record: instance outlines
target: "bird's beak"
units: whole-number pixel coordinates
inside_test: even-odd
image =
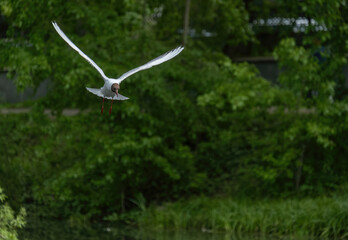
[[[116,95],[118,98],[118,89],[116,89]]]

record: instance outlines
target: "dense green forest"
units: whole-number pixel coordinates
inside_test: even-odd
[[[230,207],[237,201],[283,201],[309,199],[327,204],[329,214],[321,214],[329,219],[340,216],[338,225],[347,226],[348,212],[348,87],[344,69],[347,65],[348,41],[348,3],[344,0],[273,1],[267,0],[203,0],[199,1],[155,0],[64,1],[60,0],[1,0],[0,69],[8,72],[8,78],[13,79],[19,91],[28,87],[37,88],[45,79],[51,81],[48,95],[38,100],[13,105],[4,103],[0,107],[30,106],[31,110],[28,114],[0,115],[0,185],[8,197],[7,202],[17,211],[23,206],[42,217],[76,220],[110,220],[137,223],[144,226],[154,218],[155,207],[170,202],[180,202],[172,211],[187,203],[208,208],[222,205],[214,200],[202,205],[196,202],[202,199],[226,198]],[[122,83],[120,92],[131,100],[114,102],[112,114],[100,114],[101,99],[87,92],[85,87],[102,87],[102,79],[96,70],[62,40],[51,25],[52,20],[56,21],[69,38],[102,68],[107,76],[116,77],[184,43],[185,51],[170,61],[132,76]],[[239,57],[273,56],[279,66],[279,75],[276,83],[265,79],[253,64],[234,60]],[[63,115],[62,110],[68,108],[86,110],[77,116],[69,117]],[[335,236],[344,236],[348,231],[345,226],[334,232]],[[217,229],[229,230],[234,227],[221,224]],[[53,116],[44,114],[44,109],[51,109]],[[140,218],[137,211],[144,211],[151,209]],[[185,10],[189,26],[185,29]],[[259,227],[250,227],[250,231],[260,231]],[[281,209],[287,202],[275,206]]]

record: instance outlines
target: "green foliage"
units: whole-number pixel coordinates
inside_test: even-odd
[[[248,24],[249,17],[245,7],[245,3],[240,0],[236,1],[222,0],[218,1],[204,0],[198,1],[191,1],[190,8],[190,27],[193,32],[189,35],[193,38],[189,41],[189,45],[194,45],[196,44],[202,47],[206,45],[215,50],[221,51],[226,44],[246,44],[253,39],[253,34]],[[160,13],[161,17],[159,18],[156,27],[152,30],[156,31],[156,35],[163,39],[173,38],[177,33],[177,31],[183,29],[183,18],[185,9],[185,1],[176,0],[166,1],[147,1],[150,7],[154,7]],[[205,37],[205,33],[209,35],[209,37]]]
[[[157,230],[187,230],[194,229],[212,232],[219,232],[223,231],[230,232],[237,234],[248,233],[256,233],[264,235],[268,234],[277,235],[289,235],[314,236],[327,239],[336,238],[343,238],[347,237],[348,231],[348,207],[346,198],[326,198],[306,199],[296,200],[292,199],[284,200],[268,200],[252,202],[248,201],[235,200],[230,198],[218,198],[212,199],[200,197],[186,201],[166,204],[156,207],[151,207],[141,213],[140,217],[134,219],[141,227],[154,228]]]
[[[290,140],[293,150],[302,145],[309,162],[312,158],[307,155],[315,155],[315,161],[317,165],[319,160],[323,165],[328,164],[328,156],[327,152],[335,156],[335,165],[344,166],[344,159],[330,151],[336,147],[340,149],[343,142],[337,139],[343,138],[341,134],[347,131],[347,112],[348,106],[346,101],[342,101],[335,95],[337,83],[337,78],[336,79],[331,76],[334,67],[338,73],[337,77],[340,77],[340,70],[346,61],[335,58],[331,60],[332,56],[328,56],[330,63],[320,63],[309,51],[301,47],[296,47],[293,39],[285,39],[275,51],[276,56],[280,61],[280,66],[284,69],[280,76],[280,83],[287,89],[291,89],[295,94],[294,99],[288,107],[290,111],[299,112],[302,110],[306,117],[298,118],[290,125],[285,135]],[[309,151],[313,143],[319,146],[323,151],[324,159],[319,158],[316,153]],[[336,167],[333,164],[325,167],[331,169]],[[313,166],[306,166],[308,171]]]
[[[40,119],[34,117],[34,121],[27,117],[28,123],[23,127],[28,138],[35,138],[34,142],[29,142],[22,138],[23,142],[16,142],[19,148],[26,146],[26,151],[22,152],[13,150],[9,152],[5,147],[3,156],[7,156],[12,159],[12,165],[6,167],[4,162],[4,170],[13,170],[2,173],[1,178],[15,180],[14,167],[20,165],[22,170],[21,175],[26,181],[9,182],[7,186],[23,184],[22,192],[33,188],[35,200],[52,206],[63,216],[69,215],[71,211],[89,216],[96,215],[106,212],[117,211],[124,207],[122,202],[125,198],[129,206],[129,200],[142,190],[147,198],[158,199],[167,199],[168,192],[174,197],[181,193],[198,187],[192,184],[197,177],[193,165],[192,155],[188,148],[177,142],[173,142],[174,146],[170,147],[163,144],[163,138],[168,136],[159,135],[154,128],[143,128],[141,123],[137,129],[124,126],[117,126],[116,122],[127,121],[136,118],[138,123],[143,122],[143,126],[151,124],[145,114],[138,119],[136,115],[117,118],[111,117],[114,123],[110,131],[107,126],[103,127],[110,119],[101,117],[94,112],[88,115],[70,119],[63,117],[53,123],[42,121],[44,117],[40,115]],[[16,138],[11,136],[6,140],[9,145],[15,144]],[[4,137],[9,136],[12,130],[17,131],[11,128]],[[19,197],[16,192],[12,189],[12,194]],[[121,111],[119,115],[128,114]],[[181,184],[176,185],[180,180]],[[89,122],[94,124],[85,124]],[[85,148],[87,143],[89,147]]]
[[[25,224],[25,222],[24,218],[26,214],[24,208],[21,208],[16,216],[14,212],[11,208],[5,201],[6,197],[1,188],[0,189],[0,238],[3,239],[13,240],[17,240],[17,230],[23,228]]]
[[[129,201],[140,193],[147,199],[159,200],[168,199],[175,199],[192,191],[197,191],[203,188],[205,174],[196,172],[194,154],[189,145],[196,143],[189,129],[195,129],[194,122],[197,117],[194,113],[194,104],[186,94],[185,85],[197,86],[197,90],[201,91],[199,81],[183,82],[181,86],[175,86],[170,79],[181,79],[192,74],[186,69],[176,64],[157,71],[147,73],[148,79],[136,79],[140,86],[131,101],[115,103],[112,116],[100,115],[100,102],[93,104],[91,113],[73,118],[59,117],[53,121],[44,116],[40,103],[35,111],[26,116],[1,116],[3,140],[9,148],[3,148],[4,166],[5,171],[0,177],[6,179],[16,179],[15,168],[21,168],[20,176],[25,180],[10,181],[8,186],[19,184],[24,192],[33,189],[33,195],[29,197],[55,208],[60,215],[68,216],[73,213],[94,216],[130,208],[135,205]],[[207,66],[207,70],[200,72],[197,77],[210,74],[211,67]],[[20,194],[9,188],[18,199]],[[189,94],[198,95],[192,89]],[[127,89],[131,97],[132,88]],[[161,76],[168,77],[167,82]],[[8,166],[5,162],[12,162]],[[171,87],[171,92],[167,91]]]
[[[290,178],[293,176],[289,172],[289,159],[284,159],[282,155],[286,149],[282,137],[278,132],[286,129],[287,119],[282,106],[277,107],[277,105],[285,101],[281,91],[276,87],[272,87],[270,83],[264,79],[258,76],[257,70],[249,65],[245,64],[233,64],[227,60],[222,65],[222,69],[229,74],[231,80],[224,82],[220,82],[218,86],[209,93],[203,95],[198,98],[198,104],[204,107],[211,113],[215,121],[211,121],[213,125],[209,128],[210,132],[210,137],[209,142],[201,145],[201,152],[211,152],[214,154],[203,156],[202,161],[206,164],[211,164],[208,169],[215,169],[210,172],[221,176],[225,175],[225,180],[229,181],[239,179],[245,179],[250,184],[255,177],[260,177],[264,183],[274,184],[275,180],[279,178]],[[214,178],[218,176],[213,175]]]
[[[49,21],[56,20],[67,35],[110,76],[116,77],[132,67],[136,67],[180,44],[184,1],[115,1],[97,2],[52,0],[48,1],[34,1],[14,0],[0,3],[8,28],[5,39],[0,39],[0,68],[6,68],[20,90],[28,86],[38,87],[45,78],[51,81],[51,89],[48,96],[35,102],[29,115],[0,115],[0,173],[0,179],[13,204],[18,207],[24,202],[45,205],[52,216],[70,217],[72,221],[109,216],[129,222],[124,212],[136,208],[146,209],[148,204],[174,200],[198,194],[218,194],[257,197],[263,196],[316,195],[338,190],[348,182],[348,174],[346,138],[348,131],[348,105],[342,68],[346,65],[347,39],[348,30],[344,21],[345,12],[344,0],[329,6],[322,1],[308,1],[299,5],[283,1],[268,1],[264,10],[254,10],[243,1],[191,1],[191,25],[199,33],[204,30],[214,33],[211,37],[194,36],[181,54],[171,61],[132,76],[122,83],[120,93],[130,97],[129,101],[114,103],[112,115],[99,115],[101,100],[87,92],[84,87],[101,87],[102,80],[98,73],[57,35]],[[261,77],[257,69],[251,64],[233,62],[222,53],[234,46],[254,43],[255,34],[249,26],[249,21],[261,17],[275,6],[279,8],[277,15],[294,18],[300,10],[326,27],[327,31],[315,31],[315,26],[310,26],[295,39],[280,34],[279,44],[273,44],[272,49],[281,69],[278,82],[273,84]],[[89,111],[74,117],[62,117],[61,110],[69,107],[77,108]],[[53,118],[43,114],[46,108],[52,109]],[[330,230],[328,236],[337,234]]]

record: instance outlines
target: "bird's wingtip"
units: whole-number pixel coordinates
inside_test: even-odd
[[[55,20],[52,20],[51,22],[52,24],[55,29],[59,28],[59,27]]]
[[[183,51],[185,47],[182,45],[178,47],[179,53]]]

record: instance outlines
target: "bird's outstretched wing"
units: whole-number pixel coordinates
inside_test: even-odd
[[[109,78],[104,74],[104,73],[100,67],[91,59],[78,48],[64,33],[59,27],[55,21],[52,21],[52,25],[53,25],[55,29],[58,33],[70,46],[71,47],[75,50],[84,58],[95,68],[96,68],[99,73],[100,73],[104,80]]]
[[[133,69],[125,73],[116,80],[119,80],[119,83],[131,75],[142,70],[144,70],[152,67],[153,66],[158,65],[173,58],[179,54],[184,48],[185,47],[180,46],[158,57],[139,67]]]

